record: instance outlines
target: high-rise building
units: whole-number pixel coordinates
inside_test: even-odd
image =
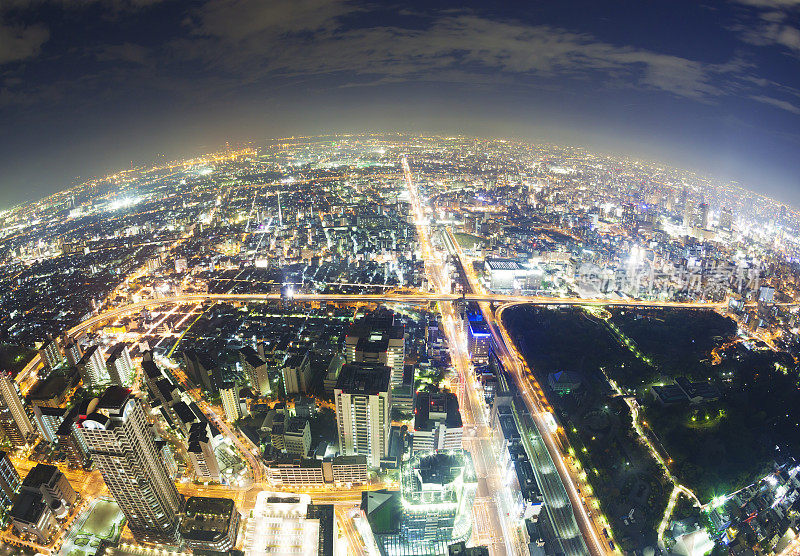
[[[3,373],[0,377],[0,426],[15,447],[24,446],[30,437],[35,434],[36,430],[25,410],[15,380]]]
[[[719,227],[724,230],[728,231],[732,231],[733,227],[733,215],[731,209],[728,207],[723,207],[720,214]]]
[[[187,452],[194,471],[195,475],[198,480],[220,482],[220,474],[219,465],[214,450],[214,446],[208,432],[206,423],[199,422],[192,425],[188,438]]]
[[[387,311],[376,311],[355,322],[349,330],[345,340],[345,355],[347,363],[370,363],[386,365],[391,368],[391,385],[396,386],[402,383],[405,355],[404,328],[402,324],[395,324],[393,312]]]
[[[57,444],[66,451],[69,467],[76,469],[81,468],[85,468],[90,462],[89,449],[83,436],[82,430],[76,425],[76,420],[79,415],[85,414],[89,403],[87,400],[73,407],[65,417],[56,432]]]
[[[195,385],[207,391],[215,392],[216,388],[216,382],[212,376],[215,368],[213,361],[207,356],[203,354],[199,354],[193,350],[184,350],[183,355],[186,366],[187,373],[189,377]]]
[[[176,489],[158,452],[141,402],[131,394],[130,390],[117,386],[110,386],[101,397],[91,401],[84,415],[80,415],[77,421],[94,463],[101,473],[111,493],[126,517],[129,528],[138,541],[170,543],[177,540],[178,516],[182,509],[182,498]]]
[[[39,353],[43,362],[48,369],[52,369],[60,365],[63,361],[63,355],[57,337],[52,337],[51,339],[44,343],[42,347],[39,351]]]
[[[463,428],[456,395],[450,392],[438,393],[419,392],[417,396],[414,415],[414,426],[412,451],[416,453],[421,451],[426,452],[442,450],[456,450],[461,448]]]
[[[6,452],[0,450],[0,511],[6,510],[10,508],[17,493],[21,485],[21,481],[18,473],[11,462]]]
[[[709,207],[707,203],[703,202],[698,207],[699,217],[698,215],[700,227],[704,229],[709,229]]]
[[[250,346],[246,346],[239,350],[240,361],[246,377],[248,378],[251,388],[262,396],[269,395],[271,391],[266,361],[259,356],[255,349]]]
[[[79,343],[73,339],[66,339],[65,337],[64,351],[68,361],[71,366],[76,366],[81,359],[83,355],[83,351]]]
[[[466,309],[464,321],[464,327],[468,344],[468,351],[472,360],[477,364],[485,364],[489,362],[489,355],[491,350],[492,338],[480,308],[475,303],[471,302]]]
[[[388,366],[379,364],[348,364],[343,367],[334,390],[340,451],[344,455],[366,455],[371,466],[379,467],[382,458],[387,454],[389,433],[391,425],[391,405],[390,378],[392,371]]]
[[[220,387],[220,394],[224,411],[227,419],[230,423],[236,421],[242,417],[242,414],[240,402],[239,389],[237,385],[231,382],[232,383],[223,383]]]
[[[365,514],[381,554],[447,555],[449,545],[469,540],[472,532],[472,508],[477,488],[477,479],[470,454],[462,450],[431,453],[419,453],[401,466],[399,491],[364,491],[361,507]]]
[[[102,349],[96,345],[91,345],[83,354],[83,355],[76,365],[80,373],[85,388],[92,389],[109,384],[110,379]]]
[[[291,355],[285,362],[282,370],[285,392],[286,394],[303,393],[308,392],[311,377],[310,360],[309,351],[302,354]]]
[[[284,447],[289,454],[299,455],[304,457],[308,454],[311,443],[311,439],[310,426],[308,420],[297,417],[291,417],[287,422],[284,429]]]
[[[127,345],[123,343],[118,343],[112,349],[109,356],[106,361],[106,367],[112,384],[120,386],[126,386],[130,384],[133,378],[134,372],[134,368]]]
[[[67,409],[63,408],[57,408],[42,406],[34,404],[32,408],[36,425],[42,437],[48,442],[53,443],[56,441],[56,433],[67,414]]]

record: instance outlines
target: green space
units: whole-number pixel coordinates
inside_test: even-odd
[[[664,405],[657,403],[649,391],[641,387],[637,392],[644,403],[642,416],[672,459],[671,469],[681,482],[693,489],[702,502],[708,502],[715,496],[731,492],[749,484],[766,473],[774,460],[776,446],[785,448],[787,454],[796,453],[800,443],[800,395],[797,366],[789,355],[766,350],[747,349],[745,342],[736,342],[736,325],[731,319],[711,311],[681,310],[627,310],[617,309],[610,320],[627,336],[633,339],[654,363],[660,382],[682,376],[695,381],[711,383],[720,393],[720,399],[692,405],[687,403]],[[710,355],[713,349],[727,346],[716,363]],[[621,379],[633,387],[634,380],[627,376]]]
[[[117,542],[124,526],[124,517],[115,501],[106,499],[98,499],[84,512],[85,516],[78,519],[71,529],[63,545],[61,553],[70,556],[92,556],[102,540],[109,540],[113,543]]]
[[[800,383],[797,366],[789,355],[756,348],[736,338],[736,325],[731,319],[710,311],[678,309],[613,309],[601,312],[576,309],[552,309],[521,306],[505,311],[504,319],[516,343],[544,387],[549,372],[563,370],[580,372],[584,382],[580,389],[566,397],[547,394],[564,425],[570,441],[586,470],[617,536],[632,529],[628,526],[619,527],[614,514],[623,500],[628,504],[629,493],[642,490],[618,471],[626,458],[634,470],[642,471],[654,461],[630,431],[628,408],[620,398],[612,398],[604,373],[625,392],[634,393],[641,406],[640,421],[649,438],[663,456],[677,480],[694,491],[703,503],[749,484],[769,470],[779,447],[786,454],[796,453],[800,443]],[[671,383],[680,377],[713,386],[718,395],[693,404],[687,400],[665,405],[656,400],[651,387]],[[659,484],[668,488],[662,493],[652,484],[646,488],[655,495],[658,511],[643,509],[649,520],[662,511],[670,486],[659,479]],[[663,477],[658,468],[651,470],[651,477]]]
[[[472,249],[479,245],[485,241],[482,237],[476,235],[460,232],[456,232],[453,234],[459,246],[463,249]]]
[[[37,351],[20,345],[6,344],[0,344],[0,368],[15,375],[24,368],[27,363],[36,355]]]
[[[540,384],[546,388],[549,373],[565,370],[579,372],[582,386],[568,395],[558,396],[548,393],[548,397],[564,429],[576,457],[586,472],[587,478],[615,535],[615,540],[624,551],[655,543],[656,529],[666,507],[672,486],[633,430],[630,411],[625,401],[612,390],[602,370],[619,369],[638,375],[650,373],[650,367],[616,339],[603,322],[579,309],[552,309],[520,305],[504,312],[503,320],[520,352],[525,358]],[[633,521],[627,519],[633,509]]]

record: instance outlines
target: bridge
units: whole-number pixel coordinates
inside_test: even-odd
[[[549,306],[609,306],[651,308],[719,309],[727,306],[727,301],[717,302],[684,302],[626,299],[584,298],[572,298],[541,296],[529,296],[491,293],[483,294],[455,294],[422,292],[410,293],[398,293],[386,292],[373,294],[303,293],[299,292],[290,297],[293,302],[380,303],[423,304],[433,302],[455,302],[459,300],[506,304],[510,303]],[[67,330],[67,335],[72,336],[94,329],[103,324],[132,313],[168,305],[227,302],[260,303],[282,300],[281,293],[246,293],[242,294],[226,293],[192,293],[187,294],[149,299],[113,308],[90,317]],[[43,362],[37,353],[17,376],[16,381],[23,386]]]

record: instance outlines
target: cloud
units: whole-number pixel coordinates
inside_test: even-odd
[[[0,23],[0,65],[24,60],[33,57],[39,53],[43,45],[48,39],[50,35],[48,29],[42,25],[22,26]]]
[[[394,24],[350,27],[342,23],[358,9],[348,2],[315,0],[264,2],[257,0],[213,0],[187,21],[194,35],[201,39],[176,43],[176,52],[208,64],[214,69],[242,75],[247,81],[267,76],[302,77],[341,73],[349,75],[348,85],[356,85],[358,75],[367,83],[437,79],[460,82],[473,81],[480,82],[492,74],[528,83],[554,78],[599,79],[605,86],[657,90],[688,98],[705,99],[720,95],[723,91],[713,82],[719,75],[734,72],[732,66],[708,64],[680,57],[599,41],[592,36],[555,27],[494,20],[463,11],[435,15],[426,19],[427,26],[409,28]]]
[[[305,32],[317,32],[329,30],[337,26],[337,18],[356,9],[342,0],[211,0],[202,6],[195,15],[194,22],[198,34],[208,35],[232,41],[239,41],[258,34],[270,38],[276,35]]]
[[[769,105],[789,112],[793,114],[800,115],[800,107],[786,101],[762,95],[751,95],[750,98],[755,101]]]
[[[797,15],[800,10],[800,0],[737,0],[736,3],[754,8],[757,19],[753,21],[748,20],[743,23],[733,26],[733,30],[738,33],[743,41],[756,46],[778,46],[787,49],[795,56],[800,56],[800,30],[796,27]]]

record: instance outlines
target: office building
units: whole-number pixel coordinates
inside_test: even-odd
[[[733,215],[731,209],[727,207],[723,207],[721,210],[719,222],[719,228],[720,228],[726,231],[733,231]]]
[[[62,364],[64,358],[57,337],[53,337],[45,343],[39,350],[39,354],[44,365],[51,370]]]
[[[120,386],[126,386],[130,385],[134,375],[134,369],[129,350],[126,344],[122,343],[118,343],[112,349],[109,356],[106,361],[106,367],[112,384]]]
[[[208,427],[206,423],[199,422],[192,425],[188,438],[187,452],[195,474],[196,478],[201,481],[209,481],[220,482],[220,474],[219,465],[216,458],[212,441],[208,433]]]
[[[230,382],[220,385],[220,395],[226,418],[229,422],[233,423],[242,417],[241,405],[238,386],[234,383]]]
[[[389,366],[378,364],[348,364],[343,367],[334,390],[339,444],[342,455],[366,455],[370,466],[379,467],[381,460],[387,453],[389,432],[391,421],[390,415],[391,407],[390,378],[392,370]]]
[[[68,410],[64,408],[40,406],[41,405],[33,405],[32,408],[35,422],[40,434],[47,442],[56,443],[56,434],[61,424],[65,419]]]
[[[181,522],[180,530],[181,536],[186,546],[194,551],[213,551],[223,553],[235,548],[241,519],[233,500],[226,498],[192,496],[187,499]]]
[[[345,341],[345,357],[347,363],[364,363],[385,365],[391,368],[391,384],[395,386],[400,385],[402,381],[405,358],[405,349],[404,328],[402,324],[395,324],[393,312],[387,311],[375,311],[354,323],[348,332]]]
[[[89,401],[85,401],[80,404],[73,407],[65,417],[56,432],[56,437],[58,445],[66,451],[69,467],[74,469],[78,469],[87,467],[91,461],[89,454],[89,448],[83,436],[82,431],[75,422],[79,414],[85,414],[88,407]]]
[[[472,508],[477,487],[477,480],[470,453],[461,450],[416,455],[401,467],[400,490],[404,506],[401,533],[413,547],[433,549],[438,546],[469,540],[472,530]]]
[[[339,456],[322,460],[316,459],[299,458],[295,456],[283,456],[267,465],[267,480],[274,486],[322,486],[326,484],[366,484],[368,480],[368,473],[367,458],[363,456]]]
[[[284,429],[284,447],[287,453],[305,457],[308,453],[311,443],[311,439],[310,426],[308,420],[297,417],[291,417],[287,422]]]
[[[0,426],[15,448],[26,445],[31,436],[35,435],[36,430],[26,412],[15,380],[6,374],[1,374],[0,379]]]
[[[284,363],[282,371],[285,392],[286,394],[307,393],[310,386],[311,374],[309,351],[304,352],[306,353],[291,355]]]
[[[127,520],[127,524],[135,538],[139,541],[169,543],[177,539],[178,516],[182,509],[182,499],[177,491],[157,450],[141,402],[132,395],[130,390],[117,386],[111,386],[101,396],[91,401],[85,414],[80,415],[77,421],[90,452],[91,457]]]
[[[10,508],[17,493],[21,485],[21,481],[18,473],[11,462],[6,452],[0,450],[0,513]]]
[[[326,394],[332,395],[341,370],[346,361],[344,355],[340,354],[336,354],[332,358],[328,366],[323,382],[323,386]]]
[[[456,395],[450,392],[434,393],[420,392],[417,396],[414,416],[413,447],[413,452],[428,452],[442,450],[461,450],[462,442],[463,426]]]
[[[190,349],[183,351],[183,356],[186,367],[186,373],[193,383],[200,388],[210,392],[214,392],[216,388],[216,382],[213,378],[214,364],[206,355],[200,354]]]
[[[18,494],[11,511],[11,516],[13,527],[22,538],[31,537],[40,544],[48,544],[51,535],[58,527],[52,510],[40,494],[27,491]]]
[[[21,485],[21,492],[32,492],[41,496],[57,516],[61,509],[65,509],[74,505],[77,499],[77,494],[64,474],[54,465],[39,464],[30,470]]]
[[[489,361],[489,356],[491,348],[491,335],[487,324],[479,307],[474,303],[470,303],[467,307],[464,322],[464,328],[467,338],[467,343],[468,351],[473,362],[478,365],[486,365]]]
[[[110,381],[109,373],[106,366],[105,359],[102,349],[96,345],[91,345],[83,354],[83,355],[76,365],[82,378],[84,387],[88,389],[92,389],[108,385]]]
[[[472,508],[477,488],[477,479],[470,454],[462,451],[419,453],[401,466],[400,491],[366,491],[362,493],[361,509],[365,514],[380,552],[384,555],[438,555],[447,554],[449,545],[470,540],[472,530]]]
[[[265,396],[271,394],[271,387],[269,379],[266,361],[260,357],[256,351],[250,346],[244,346],[239,352],[240,362],[244,371],[245,376],[248,378],[251,388],[260,395]]]

